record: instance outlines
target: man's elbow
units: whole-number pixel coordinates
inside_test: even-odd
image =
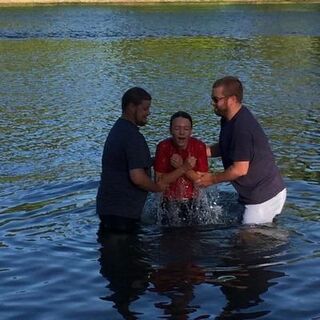
[[[238,168],[236,171],[237,178],[243,177],[247,175],[248,173],[248,168]]]
[[[130,180],[131,180],[133,184],[137,185],[139,188],[143,183],[145,173],[142,170],[138,169],[133,169],[135,170],[130,170]]]
[[[245,162],[241,162],[243,163],[237,163],[233,165],[233,172],[237,179],[238,178],[239,178],[247,175],[249,170],[249,163]]]
[[[131,177],[131,182],[136,186],[140,188],[143,184],[142,185],[142,180],[138,178],[137,178],[132,179]]]

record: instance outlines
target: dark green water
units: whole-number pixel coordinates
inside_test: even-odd
[[[218,6],[148,5],[144,6],[83,6],[0,8],[0,282],[0,319],[265,319],[318,319],[320,315],[319,299],[320,189],[319,121],[320,105],[320,5],[232,5]],[[153,153],[158,141],[167,136],[169,118],[174,111],[183,110],[190,112],[195,120],[194,134],[208,144],[216,141],[219,130],[219,119],[213,114],[210,104],[210,89],[213,81],[227,74],[237,75],[245,85],[245,102],[259,119],[269,137],[279,166],[284,176],[288,191],[286,207],[274,226],[262,228],[262,234],[256,235],[234,222],[235,193],[228,184],[209,191],[223,210],[222,218],[214,225],[164,230],[152,224],[149,209],[145,218],[147,222],[137,236],[117,238],[97,237],[98,220],[95,214],[95,195],[99,179],[101,154],[106,134],[120,114],[120,99],[124,91],[134,85],[142,86],[152,93],[153,103],[149,124],[143,130]],[[211,168],[220,169],[220,162],[212,161]]]

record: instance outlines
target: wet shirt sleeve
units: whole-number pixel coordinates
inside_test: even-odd
[[[207,172],[208,170],[208,160],[206,152],[206,145],[203,143],[199,143],[197,149],[197,153],[196,157],[197,159],[196,167],[196,171],[203,172]]]
[[[169,160],[170,162],[170,156],[167,149],[164,143],[159,143],[157,146],[156,150],[154,166],[154,170],[161,173],[167,173],[170,166]]]

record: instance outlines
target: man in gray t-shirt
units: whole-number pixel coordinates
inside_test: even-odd
[[[214,174],[209,173],[204,175],[199,181],[200,186],[207,186],[223,182],[231,182],[239,195],[239,202],[244,205],[244,210],[243,223],[248,224],[255,224],[272,222],[273,218],[281,212],[286,198],[286,191],[283,180],[277,167],[267,138],[258,122],[247,108],[242,105],[243,91],[242,84],[237,78],[228,76],[218,80],[213,84],[212,99],[215,113],[221,117],[221,127],[219,139],[219,143],[213,145],[208,148],[208,155],[221,157],[225,171]]]
[[[147,117],[150,115],[151,95],[141,88],[135,87],[126,91],[122,98],[122,115],[115,123],[110,131],[105,143],[102,158],[102,170],[100,183],[97,196],[97,212],[104,227],[120,231],[129,231],[133,230],[140,219],[143,207],[145,203],[148,192],[160,192],[164,190],[165,186],[163,182],[154,183],[150,176],[150,170],[152,163],[149,149],[144,137],[139,131],[139,126],[144,126],[147,122]]]

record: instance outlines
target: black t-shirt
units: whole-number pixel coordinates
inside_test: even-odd
[[[105,143],[102,159],[102,168],[101,179],[97,197],[99,211],[98,215],[113,215],[132,218],[139,219],[148,193],[134,185],[130,179],[129,170],[141,168],[145,169],[148,175],[150,175],[150,169],[152,162],[149,149],[144,137],[139,131],[138,127],[130,121],[121,118],[116,121],[110,132]]]
[[[274,157],[267,138],[260,125],[249,110],[243,106],[235,116],[229,121],[223,118],[221,120],[221,128],[219,140],[219,145],[224,168],[226,169],[236,161],[249,161],[249,169],[247,175],[239,178],[232,182],[233,185],[239,194],[239,201],[245,204],[256,204],[264,202],[272,198],[284,189],[284,183],[278,168],[275,163]]]

